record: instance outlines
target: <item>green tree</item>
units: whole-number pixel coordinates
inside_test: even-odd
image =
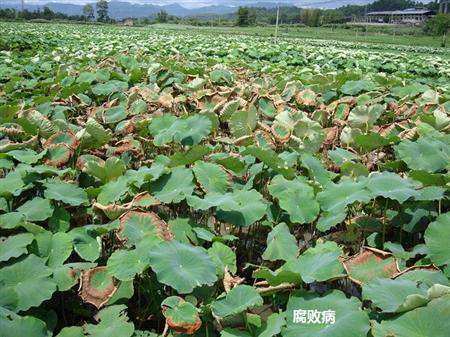
[[[83,8],[83,14],[84,16],[86,21],[92,20],[94,17],[94,9],[92,5],[90,4],[86,4]]]
[[[162,10],[158,13],[157,12],[157,16],[156,18],[157,22],[164,23],[166,23],[168,20],[168,13],[166,11]]]
[[[96,7],[97,9],[97,20],[100,22],[105,22],[109,21],[108,10],[108,2],[105,0],[99,0],[97,3]]]
[[[442,44],[441,42],[442,47],[446,47],[446,36],[450,28],[450,14],[439,14],[434,17],[426,22],[426,24],[425,28],[427,32],[433,34],[433,35],[442,36]]]
[[[239,7],[237,15],[237,25],[240,26],[248,26],[249,24],[250,11],[249,10],[247,7]]]

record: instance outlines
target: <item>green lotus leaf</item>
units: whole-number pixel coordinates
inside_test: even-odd
[[[149,264],[156,274],[159,282],[170,286],[175,289],[178,293],[183,294],[192,292],[194,288],[206,284],[211,285],[217,280],[216,271],[216,267],[204,248],[196,247],[173,240],[164,242],[153,248],[148,254]]]
[[[377,104],[369,106],[358,106],[353,109],[350,113],[348,117],[349,124],[351,127],[364,128],[368,131],[375,123],[385,110],[384,106],[380,104]]]
[[[319,205],[315,199],[313,188],[306,183],[305,180],[298,177],[290,181],[286,180],[283,176],[277,175],[272,180],[268,187],[269,192],[273,197],[278,199],[280,206],[283,210],[287,211],[292,222],[301,224],[313,222],[319,213]]]
[[[341,92],[347,95],[352,95],[350,96],[356,95],[362,92],[363,91],[371,91],[375,89],[377,85],[374,82],[366,80],[357,80],[355,81],[349,81],[345,82],[343,86],[340,88]]]
[[[282,327],[286,325],[286,316],[284,312],[280,313],[272,313],[268,318],[266,322],[263,327],[259,330],[258,331],[258,337],[271,337],[276,336],[281,332],[282,328]]]
[[[410,267],[412,268],[401,273],[396,279],[416,281],[414,282],[418,283],[422,283],[430,287],[436,284],[440,284],[446,286],[450,286],[450,281],[440,270],[424,268],[420,266]]]
[[[299,258],[288,262],[289,269],[300,274],[302,280],[306,283],[321,282],[338,278],[345,276],[345,271],[339,259],[339,257],[343,255],[343,250],[334,242],[328,241],[324,243],[317,243],[315,247],[309,248],[298,257]]]
[[[252,336],[249,332],[241,330],[235,329],[227,328],[223,330],[222,330],[220,334],[220,337],[252,337]]]
[[[298,248],[297,241],[294,236],[290,232],[289,227],[284,223],[280,223],[272,229],[267,238],[267,247],[262,255],[263,259],[271,261],[282,260],[286,261],[297,257],[298,253]]]
[[[239,285],[230,290],[230,291],[225,298],[215,301],[211,304],[211,308],[215,315],[222,318],[238,314],[248,309],[263,305],[263,300],[255,288],[247,285]]]
[[[7,293],[14,296],[10,298],[14,300],[10,302],[6,298],[6,303],[2,301],[2,305],[16,312],[26,310],[32,307],[39,306],[42,302],[51,298],[56,289],[56,285],[50,277],[52,270],[45,265],[46,259],[37,257],[36,255],[30,255],[23,260],[2,268],[0,271],[0,293],[3,294]]]
[[[286,315],[287,327],[282,330],[282,337],[333,337],[337,336],[354,337],[366,337],[370,328],[369,319],[367,313],[361,310],[361,303],[356,297],[347,298],[344,293],[338,290],[334,290],[324,296],[320,297],[314,294],[311,294],[299,292],[291,295],[287,307]],[[334,312],[334,323],[331,325],[333,314]],[[310,313],[310,318],[308,321],[308,310]],[[307,319],[303,324],[303,317]]]
[[[22,150],[17,150],[9,151],[7,154],[16,160],[27,164],[34,164],[38,162],[46,153],[45,151],[38,153],[33,150],[29,149],[24,149]]]
[[[9,236],[5,240],[0,239],[1,244],[0,247],[0,262],[7,261],[11,258],[20,256],[27,253],[27,246],[32,242],[34,238],[33,234],[27,233],[20,234]]]
[[[112,135],[110,131],[103,128],[101,124],[100,124],[93,118],[89,118],[86,122],[85,129],[80,132],[79,136],[82,148],[99,148],[105,144],[111,139]]]
[[[192,168],[196,178],[203,190],[207,193],[225,193],[230,187],[230,180],[225,170],[219,165],[213,163],[209,163],[201,161],[197,161]]]
[[[45,231],[36,235],[36,242],[37,250],[36,255],[47,258],[47,265],[52,268],[54,268],[61,265],[68,259],[72,252],[73,246],[72,242],[72,238],[69,234],[62,232],[55,233],[53,234],[47,231]]]
[[[411,170],[421,170],[432,173],[440,171],[446,168],[448,164],[448,159],[450,155],[449,147],[444,142],[426,137],[421,137],[416,141],[404,140],[395,147],[396,157],[406,163]]]
[[[298,272],[293,270],[292,266],[296,265],[288,262],[277,269],[278,270],[273,271],[266,267],[260,267],[252,273],[255,279],[263,279],[267,281],[269,285],[274,286],[279,285],[283,283],[289,283],[299,285],[302,281],[300,276]]]
[[[332,179],[335,179],[336,174],[325,169],[320,160],[310,154],[306,153],[301,155],[301,162],[302,166],[306,167],[308,171],[310,178],[318,182],[322,186],[324,187],[331,183]]]
[[[427,303],[427,286],[410,280],[398,279],[393,280],[389,279],[376,279],[362,286],[362,296],[364,300],[371,300],[375,306],[386,312],[401,312],[410,310]]]
[[[174,239],[180,242],[187,243],[191,243],[197,244],[198,242],[196,235],[193,230],[194,223],[188,218],[176,218],[168,221],[169,230],[173,233]]]
[[[49,336],[46,323],[38,318],[31,316],[20,316],[4,308],[0,308],[0,332],[2,336],[9,337],[20,337],[24,336],[41,337],[47,337]]]
[[[178,152],[170,156],[170,161],[167,167],[173,167],[189,165],[193,164],[201,160],[212,151],[212,147],[208,146],[200,145],[191,146],[187,152]]]
[[[212,126],[211,120],[208,117],[199,115],[192,116],[185,119],[177,118],[172,115],[167,114],[154,118],[149,126],[149,130],[154,138],[153,142],[157,146],[161,146],[169,143],[173,141],[178,142],[184,145],[196,145],[210,133]]]
[[[232,135],[236,138],[251,134],[255,128],[257,124],[257,111],[253,103],[245,110],[239,110],[234,112],[228,121],[228,124]]]
[[[109,182],[102,186],[100,192],[97,197],[98,202],[103,205],[107,205],[119,201],[123,196],[129,192],[128,187],[130,180],[128,176],[122,176],[117,179]]]
[[[39,197],[35,197],[35,198],[25,203],[16,210],[18,212],[24,214],[26,220],[31,222],[36,221],[43,221],[51,217],[53,213],[53,207],[48,199],[44,199]]]
[[[105,83],[101,83],[97,84],[92,87],[92,92],[94,95],[101,96],[107,96],[117,92],[124,91],[128,89],[128,83],[122,81],[116,80],[112,80]]]
[[[164,203],[177,203],[183,200],[188,196],[192,194],[194,189],[193,180],[193,175],[191,170],[181,167],[177,167],[172,169],[171,173],[162,176],[157,180],[151,184],[151,191],[154,196],[159,200]]]
[[[371,199],[371,193],[366,188],[366,184],[364,181],[358,182],[354,182],[349,179],[338,184],[330,184],[321,192],[317,194],[317,200],[321,206],[322,209],[330,213],[335,212],[342,213],[346,206],[353,204],[355,202],[368,203]]]
[[[99,158],[93,157],[86,157],[85,162],[86,160],[84,171],[88,174],[92,175],[99,179],[102,183],[106,183],[110,181],[115,180],[124,174],[126,170],[126,166],[122,160],[116,157],[111,157],[102,163]]]
[[[230,272],[234,274],[237,272],[236,261],[236,254],[231,248],[224,244],[220,242],[213,242],[212,246],[208,250],[208,254],[216,266],[216,273],[222,277],[224,273],[224,268],[227,267]]]
[[[212,126],[212,122],[208,117],[200,115],[195,115],[184,119],[178,120],[179,128],[178,132],[174,135],[174,141],[178,142],[184,145],[195,145],[199,143],[208,136],[211,130]]]
[[[328,155],[331,160],[338,166],[342,166],[344,163],[353,161],[358,160],[358,156],[352,152],[349,151],[341,148],[336,148],[336,149],[329,151],[328,150]]]
[[[116,250],[109,258],[107,262],[107,269],[110,275],[114,276],[117,279],[123,281],[129,281],[133,280],[136,274],[140,274],[145,270],[148,265],[148,263],[144,257],[142,256],[143,252],[135,249],[133,250]]]
[[[131,337],[134,332],[134,324],[128,321],[128,317],[125,313],[126,307],[125,305],[113,305],[103,309],[98,313],[98,317],[99,323],[95,325],[91,324],[87,324],[85,327],[85,331],[87,334],[87,336],[104,337]]]
[[[104,109],[103,116],[104,122],[107,124],[117,123],[127,118],[127,114],[126,107],[123,105],[118,105],[105,110]]]
[[[428,225],[424,235],[425,241],[427,247],[429,252],[429,256],[432,262],[439,266],[447,264],[450,264],[450,246],[448,243],[448,239],[450,236],[450,213],[444,213],[439,216],[435,221]]]
[[[153,142],[157,146],[161,146],[171,142],[178,131],[177,130],[177,119],[174,115],[166,114],[161,116],[154,118],[149,126],[149,130],[154,138]]]
[[[329,230],[333,227],[341,223],[346,219],[347,215],[347,211],[345,208],[342,210],[337,210],[334,212],[323,212],[319,218],[317,222],[316,227],[319,231],[324,232]]]
[[[8,212],[10,213],[1,214],[0,217],[0,228],[9,229],[15,228],[23,226],[26,222],[25,217],[22,213],[16,212]]]
[[[84,337],[84,335],[83,328],[78,326],[72,326],[70,327],[66,327],[62,329],[58,335],[55,336],[57,337]]]
[[[23,181],[21,173],[17,171],[10,171],[4,178],[0,178],[0,196],[7,198],[20,195],[25,186],[25,182]]]
[[[195,209],[205,210],[213,207],[217,207],[217,215],[219,219],[240,226],[248,226],[261,219],[265,214],[267,207],[261,194],[254,190],[245,191],[243,190],[239,190],[231,193],[219,194],[207,194],[204,199],[199,198],[195,196],[191,196],[187,198],[188,204]]]
[[[375,172],[369,175],[367,182],[367,187],[372,193],[374,197],[380,196],[394,200],[396,200],[401,203],[403,203],[408,199],[412,197],[418,196],[419,194],[414,188],[412,182],[407,179],[405,179],[394,173],[390,172]]]
[[[78,206],[88,202],[88,198],[86,192],[81,188],[73,184],[61,181],[55,180],[49,180],[42,185],[46,188],[44,194],[45,198],[53,200],[60,201],[66,204],[73,206]]]
[[[68,233],[72,239],[74,249],[79,256],[84,260],[92,262],[96,261],[99,257],[102,249],[101,240],[99,236],[93,231],[85,227],[78,227],[73,229]]]
[[[300,148],[305,151],[311,153],[317,152],[320,148],[322,144],[325,139],[325,133],[322,127],[319,123],[304,116],[303,118],[296,122],[293,132],[301,141]]]
[[[280,158],[276,152],[270,149],[264,149],[259,147],[253,146],[248,146],[242,154],[245,155],[250,155],[258,159],[274,171],[278,173],[283,175],[287,179],[293,179],[295,176],[295,170],[287,165],[288,163],[284,160]]]
[[[381,323],[374,322],[372,330],[373,337],[388,337],[392,336],[401,337],[412,337],[435,336],[446,336],[450,330],[450,321],[448,318],[450,314],[450,294],[445,296],[435,299],[430,302],[424,307],[420,307],[413,310],[397,316],[391,319],[381,321]]]

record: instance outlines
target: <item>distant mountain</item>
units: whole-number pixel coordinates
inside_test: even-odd
[[[182,17],[187,16],[194,16],[208,14],[223,15],[233,13],[238,9],[236,7],[216,5],[218,6],[209,6],[197,8],[186,8],[178,4],[172,4],[161,6],[149,4],[140,4],[118,1],[111,1],[109,4],[109,17],[116,19],[122,19],[132,17],[136,18],[153,17],[162,10],[165,10],[168,14]],[[29,4],[25,3],[25,9],[30,11],[41,10],[46,6],[55,12],[59,12],[69,15],[81,15],[82,11],[83,5],[79,5],[66,3],[49,2],[44,4]],[[21,10],[21,5],[16,1],[13,3],[0,3],[0,8],[14,8],[17,10]]]

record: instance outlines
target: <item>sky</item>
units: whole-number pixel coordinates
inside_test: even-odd
[[[122,1],[126,1],[136,3],[148,3],[160,5],[165,5],[169,4],[176,3],[180,4],[186,7],[200,7],[210,5],[234,5],[237,1],[229,0],[119,0]],[[80,4],[84,4],[90,2],[96,2],[96,0],[25,0],[26,3],[35,4],[43,4],[51,2],[65,3]],[[303,4],[307,4],[309,5],[315,2],[322,2],[325,0],[279,0],[280,3],[285,2],[294,2],[299,5]],[[278,0],[248,0],[248,2],[275,2]],[[11,2],[15,0],[0,0],[0,2]],[[430,2],[430,0],[425,0],[421,2]],[[22,0],[16,0],[18,3]],[[365,1],[361,0],[361,4]],[[238,1],[242,3],[243,0]]]

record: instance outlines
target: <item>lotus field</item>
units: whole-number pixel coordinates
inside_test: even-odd
[[[262,337],[446,337],[450,330],[450,215],[449,211],[450,101],[450,56],[448,49],[381,45],[320,40],[294,39],[172,31],[159,29],[85,25],[0,23],[0,337],[131,337],[183,336]]]

